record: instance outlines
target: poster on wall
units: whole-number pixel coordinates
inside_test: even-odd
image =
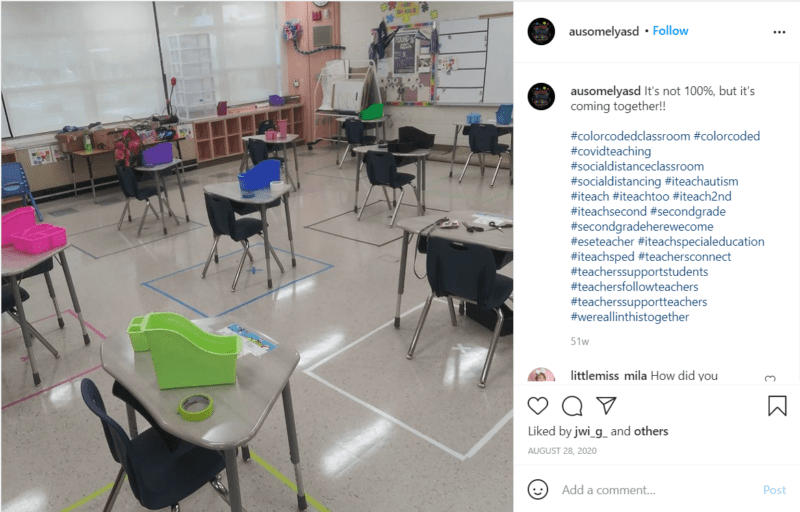
[[[36,166],[46,164],[53,163],[54,160],[52,151],[50,146],[46,146],[42,147],[34,148],[29,148],[28,152],[30,160],[32,166]]]
[[[399,29],[392,43],[386,50],[385,57],[377,63],[377,74],[378,84],[384,104],[394,106],[433,106],[435,90],[436,55],[430,52],[430,42],[434,26],[433,22],[411,24],[387,27],[390,32]],[[377,31],[373,30],[373,38],[377,38]]]
[[[402,34],[398,33],[394,39],[394,74],[412,74],[416,72],[416,38],[414,33],[410,33]]]

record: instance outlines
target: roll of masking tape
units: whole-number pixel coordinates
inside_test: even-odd
[[[284,184],[284,182],[280,181],[274,181],[270,183],[270,189],[273,190],[278,190],[283,188]]]
[[[213,412],[213,400],[210,396],[203,394],[195,394],[185,398],[179,403],[178,411],[183,418],[189,421],[201,421],[211,416]]]

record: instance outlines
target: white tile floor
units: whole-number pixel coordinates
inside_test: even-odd
[[[262,247],[254,249],[255,265],[247,264],[235,293],[229,291],[242,248],[230,239],[220,239],[220,263],[211,265],[206,280],[199,277],[212,241],[202,194],[203,184],[235,179],[238,161],[189,172],[186,193],[191,223],[168,221],[169,236],[164,237],[160,223],[150,213],[140,239],[135,236],[144,203],[133,203],[133,222],[116,229],[123,201],[98,206],[88,195],[40,204],[46,221],[66,227],[73,247],[66,251],[85,319],[91,326],[91,346],[85,347],[60,268],[53,275],[66,326],[59,330],[42,276],[23,282],[32,297],[25,305],[27,316],[62,354],[57,361],[35,340],[34,349],[43,383],[34,388],[19,329],[5,314],[2,323],[2,511],[13,512],[40,510],[101,510],[118,468],[109,454],[99,422],[81,401],[79,385],[84,376],[96,381],[110,414],[125,426],[124,406],[111,395],[112,379],[99,367],[102,338],[125,329],[131,317],[153,311],[172,311],[191,318],[226,313],[298,349],[302,359],[291,380],[305,484],[314,511],[511,511],[512,459],[511,412],[512,336],[501,338],[485,390],[476,386],[492,333],[462,316],[457,327],[450,326],[446,303],[434,302],[413,361],[404,358],[429,286],[408,272],[400,330],[389,324],[394,315],[401,230],[388,228],[389,211],[377,192],[358,223],[353,210],[354,170],[352,159],[339,171],[333,152],[319,146],[314,150],[298,149],[302,188],[289,199],[298,266],[292,269],[283,208],[269,210],[270,238],[285,266],[285,275],[273,267],[274,289],[267,289]],[[281,405],[276,405],[250,448],[260,459],[239,466],[244,506],[251,511],[296,511],[294,492],[277,475],[293,478]],[[429,162],[427,207],[439,210],[472,209],[512,215],[513,199],[507,171],[501,171],[494,189],[474,166],[461,185],[448,177],[449,164]],[[181,503],[183,510],[207,511],[228,509],[208,486]],[[142,510],[126,483],[113,510]],[[174,212],[183,214],[174,178],[167,179]],[[409,190],[398,218],[416,214]],[[117,187],[100,191],[101,199],[122,198]],[[420,275],[424,274],[424,256],[415,263]],[[77,211],[56,216],[47,214],[68,208]],[[513,262],[502,273],[513,276]]]

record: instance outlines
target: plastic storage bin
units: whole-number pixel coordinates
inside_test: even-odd
[[[36,225],[35,210],[32,206],[18,208],[2,216],[2,245],[4,246],[12,244],[12,236],[20,233]]]
[[[25,230],[24,232],[11,235],[11,241],[17,250],[30,254],[40,254],[67,244],[66,229],[48,224],[39,224]]]
[[[240,187],[243,193],[251,191],[269,188],[271,182],[280,180],[280,160],[270,159],[261,162],[249,170],[238,175]]]
[[[142,326],[145,316],[137,316],[132,319],[128,327],[127,332],[131,341],[132,347],[135,352],[149,351],[149,346],[146,335],[142,331]]]
[[[513,105],[509,104],[505,104],[500,106],[496,113],[496,121],[498,125],[507,125],[512,123],[512,117]]]
[[[143,151],[142,158],[143,166],[148,167],[153,167],[170,163],[173,161],[172,142],[164,142]]]
[[[150,313],[144,317],[141,323],[141,330],[149,346],[160,390],[235,383],[236,379],[236,363],[238,355],[242,348],[242,340],[236,335],[222,336],[205,332],[183,316],[175,313],[161,312],[163,313]]]
[[[468,113],[466,117],[466,123],[469,124],[479,124],[481,121],[481,114],[477,113]]]

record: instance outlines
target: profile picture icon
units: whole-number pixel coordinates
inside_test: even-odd
[[[527,380],[533,382],[555,381],[553,373],[549,370],[545,368],[541,367],[533,370],[529,375]]]
[[[534,44],[542,46],[542,45],[546,45],[552,41],[555,35],[555,27],[547,18],[537,18],[531,22],[528,28],[528,35],[530,39]]]
[[[537,83],[531,87],[528,93],[528,101],[533,108],[537,110],[547,110],[553,105],[555,98],[555,94],[552,88],[548,84],[542,83]]]

